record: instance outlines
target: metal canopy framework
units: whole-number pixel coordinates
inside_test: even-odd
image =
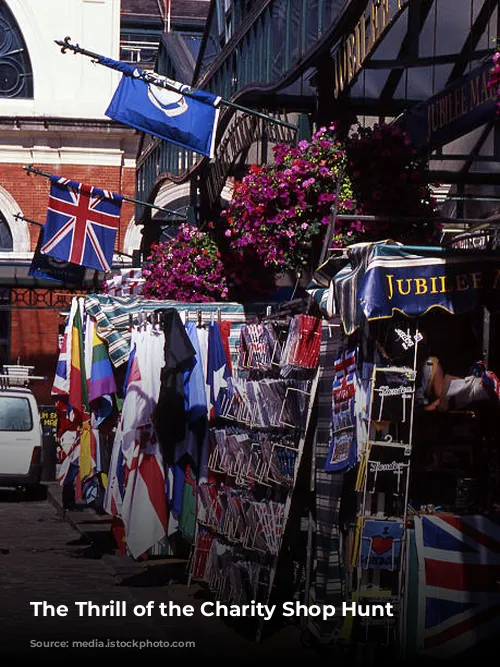
[[[253,2],[212,0],[202,44],[192,84],[256,106],[265,106],[267,113],[312,111],[319,123],[325,121],[318,109],[331,120],[338,118],[351,123],[371,124],[376,121],[390,122],[433,97],[488,60],[494,53],[500,31],[500,0],[257,0]],[[450,143],[434,148],[431,157],[431,180],[443,182],[450,197],[441,213],[446,217],[482,218],[496,212],[500,200],[499,171],[500,140],[498,124],[493,117],[490,123],[466,132]],[[138,184],[143,198],[149,197],[163,177],[180,183],[195,177],[203,180],[202,165],[162,142],[153,143],[138,160]],[[360,61],[339,94],[335,94],[335,67],[343,48],[349,53],[349,41],[357,31],[363,31],[364,42],[356,54]],[[214,167],[227,161],[228,156],[217,155]],[[228,119],[224,118],[219,137],[221,144]],[[355,49],[361,46],[351,45],[351,59]]]
[[[478,65],[485,58],[493,54],[499,29],[498,0],[408,0],[401,14],[396,18],[379,44],[364,60],[362,70],[344,95],[343,101],[347,101],[354,111],[376,115],[395,116],[414,104],[430,98],[461,76]],[[358,5],[363,7],[360,17],[371,3],[363,2]],[[333,52],[337,45],[333,45]]]
[[[362,69],[339,96],[338,103],[349,109],[351,116],[363,124],[376,120],[389,122],[436,95],[490,59],[494,52],[500,32],[499,0],[409,0],[406,7],[394,21],[381,41],[365,59]],[[430,163],[432,179],[448,184],[451,188],[442,214],[451,217],[483,217],[497,211],[500,200],[500,139],[498,123],[492,115],[491,121],[432,151]],[[363,2],[365,12],[370,3]]]

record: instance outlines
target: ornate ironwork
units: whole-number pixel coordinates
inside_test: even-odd
[[[39,309],[58,310],[65,309],[69,307],[73,298],[77,296],[85,296],[88,292],[73,290],[58,291],[54,289],[45,289],[28,287],[24,288],[17,287],[10,290],[10,298],[0,298],[0,310],[22,310],[29,309],[34,310]]]
[[[206,189],[210,206],[214,204],[222,190],[237,158],[249,150],[253,143],[264,138],[264,134],[271,143],[287,143],[292,144],[296,139],[296,132],[283,127],[275,125],[264,125],[260,119],[245,114],[234,116],[216,149],[216,159],[210,164],[204,185]]]

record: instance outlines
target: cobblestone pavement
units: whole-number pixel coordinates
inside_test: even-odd
[[[0,492],[0,607],[1,649],[20,651],[33,640],[45,640],[143,639],[158,640],[164,638],[160,629],[149,619],[141,619],[129,614],[126,618],[105,618],[79,617],[75,602],[90,600],[98,604],[107,604],[111,600],[125,601],[130,610],[137,603],[129,589],[121,586],[110,565],[102,560],[91,545],[67,523],[60,518],[53,507],[46,501],[32,501],[18,500],[16,494]],[[65,617],[35,617],[30,602],[43,601],[55,606],[67,605],[69,614]]]
[[[309,664],[321,664],[315,653],[301,646],[297,629],[285,630],[273,639],[258,644],[243,637],[217,618],[209,619],[195,612],[201,603],[194,591],[170,581],[160,581],[153,569],[116,554],[106,546],[105,538],[109,539],[109,517],[97,517],[93,510],[87,509],[70,525],[47,499],[29,501],[14,493],[0,490],[0,657],[27,653],[30,659],[44,651],[55,657],[62,657],[60,648],[47,648],[47,642],[64,641],[71,647],[73,641],[89,641],[99,647],[98,654],[111,660],[110,648],[105,648],[97,642],[130,641],[155,643],[164,642],[162,648],[154,649],[166,659],[213,655],[221,659],[238,657],[238,662],[245,664],[276,654],[285,659],[306,659]],[[125,601],[127,609],[127,617],[80,617],[75,602],[88,601],[102,605],[114,601]],[[191,604],[196,608],[193,618],[163,617],[157,612],[159,603],[170,599],[178,604]],[[55,606],[66,605],[69,609],[66,617],[35,617],[31,603],[43,601]],[[132,613],[136,605],[146,605],[150,600],[156,603],[152,616],[139,618]],[[142,648],[136,655],[142,659],[151,649]],[[84,652],[86,660],[93,651],[88,646]],[[172,642],[185,643],[182,648],[172,647]],[[195,647],[188,647],[188,642],[195,643]]]

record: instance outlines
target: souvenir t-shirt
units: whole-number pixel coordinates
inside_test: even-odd
[[[404,530],[404,524],[399,522],[378,520],[367,520],[364,525],[362,534],[361,551],[361,564],[363,568],[396,570],[399,566],[399,561]]]

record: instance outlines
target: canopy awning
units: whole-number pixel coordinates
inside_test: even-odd
[[[406,246],[385,240],[377,243],[358,244],[349,248],[350,262],[333,279],[337,307],[346,335],[356,332],[364,315],[369,321],[393,317],[396,311],[410,317],[421,316],[433,308],[439,308],[453,314],[462,314],[479,305],[485,305],[494,310],[500,305],[500,255],[495,253],[460,251],[439,247],[420,247]]]

